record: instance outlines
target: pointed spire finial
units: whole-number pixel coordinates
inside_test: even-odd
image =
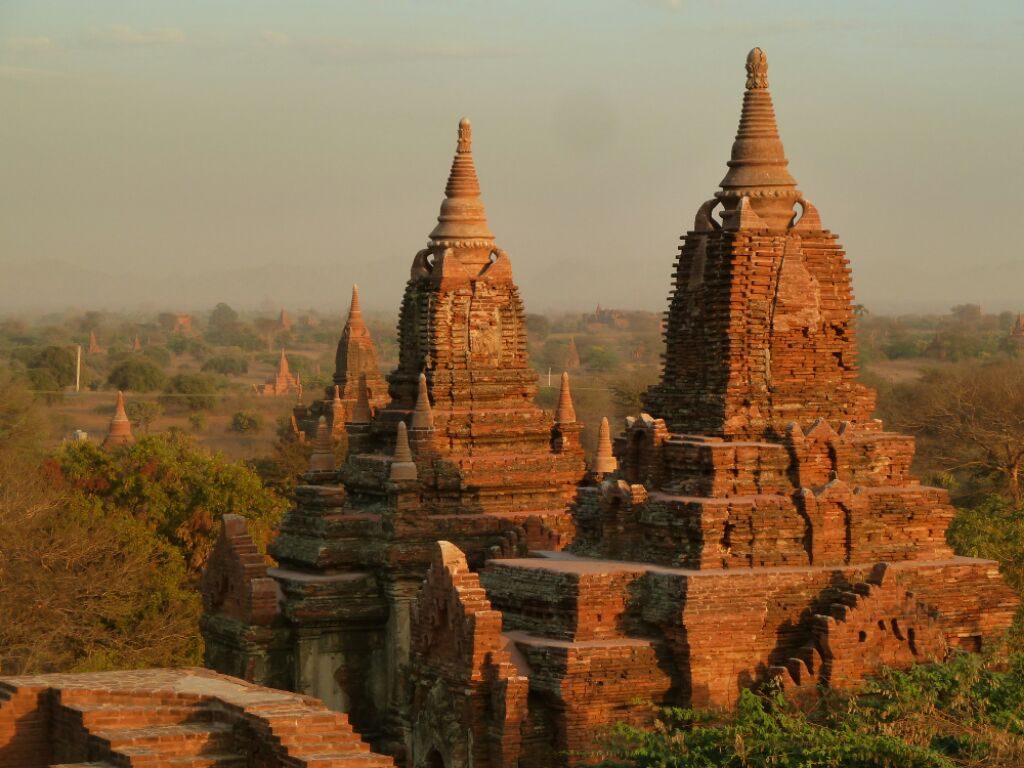
[[[318,422],[313,451],[311,455],[309,469],[310,473],[323,472],[331,472],[335,470],[335,459],[331,434],[326,417],[321,415]]]
[[[597,450],[594,458],[593,467],[593,472],[596,474],[605,475],[614,472],[618,467],[616,458],[614,457],[610,435],[610,429],[607,417],[603,417],[599,429]]]
[[[746,69],[747,73],[746,88],[747,90],[768,88],[768,83],[767,74],[768,68],[767,57],[764,51],[760,47],[755,47],[749,52],[746,62]]]
[[[406,425],[404,421],[399,421],[397,430],[394,457],[390,467],[389,480],[394,482],[403,481],[415,481],[417,477],[417,468],[414,462],[409,444]]]
[[[476,246],[493,246],[494,236],[488,226],[472,152],[472,131],[470,121],[464,117],[459,123],[457,147],[445,190],[446,198],[442,203],[437,225],[430,235],[431,244],[436,245],[457,247]]]
[[[367,381],[365,373],[361,373],[359,377],[358,386],[357,399],[352,411],[350,419],[350,423],[359,424],[369,424],[372,416],[367,389]]]
[[[786,229],[794,218],[794,205],[801,196],[795,180],[788,170],[788,163],[779,133],[767,79],[767,58],[763,50],[755,48],[748,55],[746,62],[747,80],[739,125],[728,165],[729,169],[715,196],[722,200],[727,212],[736,208],[743,197],[749,198],[754,210],[770,229]]]
[[[428,393],[428,383],[425,373],[421,373],[419,379],[418,385],[417,400],[413,413],[411,423],[412,429],[432,429],[434,425],[433,416]]]
[[[568,424],[576,422],[576,416],[571,396],[569,374],[563,371],[561,378],[561,383],[559,400],[555,414],[555,420],[556,424]]]
[[[281,375],[288,374],[290,371],[284,347],[281,350],[278,367],[278,374]]]

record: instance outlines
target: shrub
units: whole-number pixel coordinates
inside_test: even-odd
[[[236,432],[242,433],[251,432],[258,432],[262,430],[264,426],[264,422],[263,417],[256,413],[251,411],[240,411],[233,414],[230,424],[230,430]]]

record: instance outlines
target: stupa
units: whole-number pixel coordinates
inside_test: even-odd
[[[102,443],[102,447],[110,449],[121,445],[134,443],[135,439],[131,427],[131,423],[126,413],[123,391],[118,391],[115,406],[115,412],[110,422],[107,434]]]

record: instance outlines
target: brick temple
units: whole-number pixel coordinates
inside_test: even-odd
[[[488,226],[472,155],[470,125],[464,120],[437,225],[412,264],[399,319],[400,364],[388,377],[388,403],[371,408],[367,371],[360,372],[353,407],[344,411],[349,453],[344,467],[334,467],[330,413],[318,417],[313,459],[266,564],[239,519],[228,519],[204,579],[206,663],[219,671],[318,696],[347,714],[357,731],[410,768],[544,768],[587,762],[602,729],[620,721],[645,723],[654,704],[729,707],[743,688],[774,680],[796,694],[854,684],[883,664],[899,666],[941,658],[952,648],[978,651],[999,640],[1019,603],[991,561],[953,556],[944,535],[954,513],[945,491],[923,486],[911,475],[914,439],[889,432],[873,417],[874,393],[859,383],[849,264],[842,248],[790,174],[769,94],[765,54],[756,48],[749,54],[741,118],[726,176],[681,241],[666,320],[663,377],[646,395],[645,408],[615,439],[602,422],[597,455],[586,473],[567,375],[555,415],[534,405],[538,377],[528,366],[523,308],[509,262]]]

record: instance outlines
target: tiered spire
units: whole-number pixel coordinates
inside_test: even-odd
[[[369,334],[362,316],[359,294],[357,285],[353,283],[350,308],[346,324],[346,327],[350,336],[364,336]]]
[[[437,225],[430,234],[431,244],[451,247],[492,245],[495,238],[488,225],[472,153],[472,130],[470,121],[464,117],[459,124],[457,148],[446,187],[446,198],[442,203]]]
[[[742,197],[749,197],[754,209],[768,227],[783,228],[792,220],[794,202],[800,198],[795,180],[788,171],[788,164],[778,130],[767,78],[767,57],[762,49],[754,48],[748,55],[746,63],[746,88],[738,131],[732,149],[729,170],[721,183],[721,190],[715,195],[724,202],[727,211],[734,210]]]
[[[279,378],[290,376],[290,370],[284,349],[282,348],[280,355],[277,374]]]
[[[88,352],[94,354],[102,352],[102,348],[99,344],[94,329],[90,333],[88,349]]]
[[[118,391],[116,400],[115,413],[110,423],[107,435],[101,446],[105,448],[111,448],[126,444],[130,444],[135,442],[131,427],[131,423],[126,413],[123,391]]]
[[[428,385],[426,375],[421,373],[419,379],[416,405],[412,416],[411,425],[412,429],[432,429],[434,425],[433,420],[433,416],[428,393]]]
[[[555,414],[555,424],[570,424],[576,422],[576,416],[572,400],[569,381],[569,373],[563,372],[561,378],[561,383],[559,400]]]
[[[608,418],[603,416],[599,429],[597,450],[593,462],[593,473],[603,475],[614,472],[618,467],[617,461],[613,454]]]
[[[404,481],[415,481],[417,477],[417,468],[413,459],[408,439],[407,429],[404,421],[399,421],[397,430],[396,443],[393,461],[390,467],[389,480],[393,482]]]

